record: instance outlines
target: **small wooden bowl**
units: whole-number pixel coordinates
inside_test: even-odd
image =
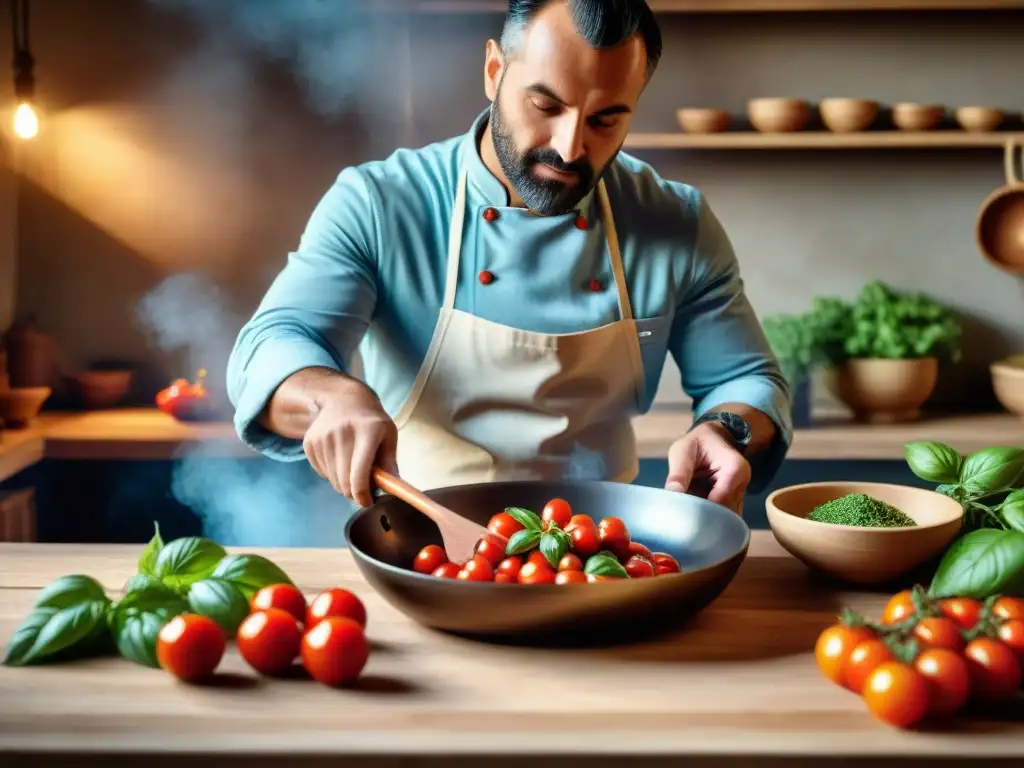
[[[749,100],[747,106],[747,117],[756,130],[767,133],[778,133],[799,131],[809,122],[811,115],[811,108],[809,103],[802,99],[783,97],[763,97]]]
[[[933,105],[902,102],[894,105],[892,109],[892,122],[898,129],[908,131],[925,131],[934,129],[943,118],[945,111],[941,105]]]
[[[858,98],[828,98],[821,101],[819,105],[819,111],[822,121],[829,130],[840,133],[859,132],[869,128],[878,115],[879,107],[877,102],[871,100]]]
[[[0,392],[0,418],[6,426],[17,428],[28,426],[35,419],[45,402],[50,396],[53,390],[49,387],[25,387],[21,388],[12,388]]]
[[[997,400],[1006,410],[1024,419],[1024,355],[1016,355],[995,362],[990,365],[990,372],[993,389]]]
[[[1002,123],[1006,116],[1003,110],[996,108],[976,106],[960,107],[955,112],[955,118],[964,130],[971,132],[988,132],[994,130]]]
[[[725,131],[730,126],[730,116],[725,110],[710,108],[682,108],[677,110],[677,119],[683,131],[694,134],[700,134],[715,133]]]
[[[906,575],[945,549],[960,532],[963,521],[963,509],[958,502],[932,490],[893,484],[839,481],[802,484],[781,488],[770,494],[766,500],[767,519],[775,537],[786,550],[809,567],[850,583],[877,585],[885,584]],[[870,528],[823,523],[805,519],[816,506],[852,493],[863,493],[893,505],[915,520],[918,526],[898,528]]]
[[[122,401],[128,392],[132,383],[133,371],[129,370],[84,370],[71,374],[68,378],[81,401],[86,409],[103,409],[113,407]]]

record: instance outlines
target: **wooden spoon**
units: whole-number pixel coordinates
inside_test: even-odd
[[[474,557],[476,544],[486,535],[496,536],[502,543],[506,543],[505,538],[494,534],[485,527],[466,518],[454,511],[443,506],[399,478],[376,466],[372,470],[373,480],[381,490],[405,502],[431,519],[437,526],[441,534],[445,551],[450,562],[461,564],[466,562]]]

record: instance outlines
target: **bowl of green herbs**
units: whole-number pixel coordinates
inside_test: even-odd
[[[964,509],[958,501],[936,491],[897,484],[837,481],[800,484],[777,489],[766,498],[767,518],[773,534],[782,547],[809,567],[850,583],[882,585],[909,574],[930,559],[939,555],[951,544],[963,526]]]

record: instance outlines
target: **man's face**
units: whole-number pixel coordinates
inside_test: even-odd
[[[509,59],[503,61],[497,45],[489,42],[486,69],[488,97],[492,100],[490,123],[495,152],[506,177],[532,211],[547,215],[569,212],[589,193],[618,152],[630,128],[632,116],[646,80],[647,62],[642,39],[637,35],[616,48],[600,51],[591,47],[579,34],[564,3],[553,3],[539,13],[523,34]]]

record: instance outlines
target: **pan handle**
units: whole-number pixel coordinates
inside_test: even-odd
[[[1014,139],[1008,139],[1006,143],[1004,156],[1006,180],[1007,184],[1012,187],[1024,184],[1024,178],[1018,178],[1016,172],[1016,160],[1015,156],[1016,142]],[[1024,159],[1024,153],[1021,158]]]

